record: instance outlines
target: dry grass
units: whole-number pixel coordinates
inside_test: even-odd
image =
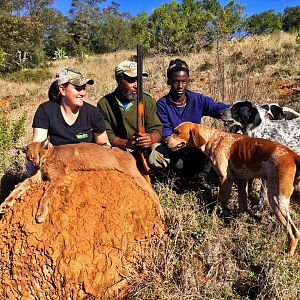
[[[286,249],[286,232],[270,214],[270,210],[265,203],[263,211],[252,210],[249,214],[238,216],[234,196],[232,200],[232,216],[227,219],[221,218],[217,205],[209,208],[207,202],[212,200],[201,197],[198,190],[177,194],[174,190],[174,182],[171,178],[166,184],[158,183],[156,188],[164,208],[168,230],[167,235],[154,242],[151,259],[143,259],[143,265],[147,272],[135,286],[135,290],[129,299],[149,300],[154,299],[170,299],[174,300],[191,299],[300,299],[300,263],[298,254],[293,258],[288,258],[285,253]]]
[[[154,242],[151,258],[143,261],[144,268],[148,271],[135,286],[135,290],[129,299],[181,299],[300,299],[300,277],[299,248],[294,258],[286,258],[286,232],[270,214],[270,210],[266,204],[262,212],[253,210],[249,215],[236,216],[235,196],[233,196],[231,205],[233,213],[230,219],[222,219],[213,198],[209,197],[205,191],[193,187],[187,191],[179,193],[175,191],[176,180],[171,178],[164,182],[158,182],[155,187],[159,195],[165,212],[168,231],[166,236]],[[300,46],[296,42],[295,35],[282,33],[270,36],[252,37],[244,41],[234,41],[223,43],[219,52],[215,47],[182,57],[189,65],[191,70],[190,89],[210,96],[220,101],[231,103],[238,99],[249,99],[259,103],[274,102],[287,103],[293,107],[299,108],[300,67]],[[83,60],[75,58],[51,62],[48,69],[52,77],[41,83],[18,83],[12,80],[0,79],[1,85],[6,87],[0,91],[0,105],[3,113],[9,116],[10,120],[16,120],[26,112],[25,132],[19,143],[29,143],[32,133],[31,124],[34,112],[40,103],[46,101],[48,88],[59,68],[66,66],[75,66],[95,80],[94,86],[88,86],[89,102],[95,105],[100,97],[113,90],[115,86],[114,67],[122,60],[134,58],[135,52],[121,51],[122,52],[87,57]],[[177,57],[159,55],[144,58],[144,68],[151,74],[144,82],[145,89],[151,92],[156,99],[168,92],[165,72],[170,60]],[[217,127],[222,127],[221,122],[205,117],[205,123]],[[293,212],[297,224],[299,209]],[[10,163],[6,163],[2,172],[8,169]],[[213,196],[218,192],[214,187]]]

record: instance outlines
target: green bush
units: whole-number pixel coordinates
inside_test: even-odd
[[[24,115],[18,119],[17,120],[12,122],[8,120],[7,116],[1,115],[0,118],[0,149],[3,150],[7,150],[11,148],[18,140],[24,132],[24,125],[26,118],[26,114],[22,114]]]
[[[7,76],[8,80],[21,83],[33,82],[37,83],[41,83],[46,80],[47,80],[52,77],[52,74],[46,69],[29,69],[25,70],[12,73]]]
[[[200,65],[197,69],[199,71],[206,71],[212,69],[213,65],[211,62],[205,61],[204,63]]]
[[[271,76],[276,77],[289,77],[295,74],[292,73],[294,73],[293,70],[289,69],[285,69],[281,68],[279,69],[271,74],[273,75]]]
[[[0,174],[4,174],[9,165],[14,159],[14,154],[11,150],[15,145],[24,133],[25,127],[24,128],[26,117],[26,112],[20,118],[13,122],[9,120],[7,116],[2,113],[0,116],[0,153],[1,157],[0,166]]]
[[[53,60],[58,60],[67,59],[68,57],[66,52],[64,48],[56,48],[55,52],[54,50],[54,55]]]
[[[5,65],[5,57],[6,55],[4,50],[0,47],[0,68],[4,67]]]

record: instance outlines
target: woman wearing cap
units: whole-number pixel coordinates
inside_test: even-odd
[[[94,142],[98,144],[109,144],[108,138],[106,133],[104,120],[99,110],[94,106],[84,101],[86,94],[86,84],[92,85],[95,82],[91,79],[87,78],[78,70],[70,67],[66,67],[59,70],[56,75],[56,79],[51,85],[48,92],[49,100],[38,107],[33,120],[33,142],[42,142],[48,137],[54,146],[66,144],[72,144],[84,142]]]

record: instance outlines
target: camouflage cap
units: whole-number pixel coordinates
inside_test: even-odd
[[[137,63],[132,61],[129,61],[125,60],[116,66],[115,71],[115,75],[122,74],[124,74],[130,77],[137,77]],[[148,77],[148,73],[143,71],[142,76],[147,77]]]
[[[56,73],[56,76],[58,85],[62,85],[63,84],[68,83],[68,82],[77,86],[81,86],[87,84],[93,85],[94,84],[94,80],[91,79],[86,77],[78,70],[74,68],[70,67],[66,67],[61,69]]]

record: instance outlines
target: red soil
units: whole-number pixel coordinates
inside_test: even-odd
[[[130,290],[130,284],[136,276],[140,276],[138,266],[139,253],[148,251],[147,242],[164,231],[164,225],[161,207],[158,198],[155,193],[150,193],[140,187],[133,178],[116,170],[104,170],[95,171],[72,171],[64,179],[64,188],[53,195],[49,207],[49,214],[44,223],[37,225],[35,218],[38,202],[49,183],[44,182],[31,188],[25,197],[16,203],[4,216],[0,223],[0,229],[2,233],[0,244],[0,276],[1,280],[0,295],[4,299],[122,299]]]

